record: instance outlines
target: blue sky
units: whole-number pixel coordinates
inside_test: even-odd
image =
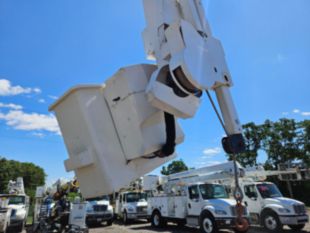
[[[54,116],[48,112],[48,106],[52,103],[69,88],[78,84],[86,84],[102,83],[122,66],[150,62],[145,59],[141,34],[145,24],[141,0],[124,0],[117,2],[113,0],[65,0],[34,0],[24,1],[0,0],[0,155],[10,159],[33,162],[41,166],[46,170],[49,180],[68,176],[62,163],[68,156]],[[310,118],[310,0],[204,0],[204,5],[213,34],[222,41],[235,86],[231,89],[242,123],[252,121],[260,124],[266,119],[276,120],[285,117],[301,120]],[[178,154],[189,166],[194,167],[216,163],[226,159],[219,143],[223,132],[206,97],[203,102],[195,118],[180,122],[186,135],[186,141],[177,148]],[[266,158],[262,154],[258,160],[262,161]]]

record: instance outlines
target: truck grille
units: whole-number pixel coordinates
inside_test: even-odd
[[[100,212],[107,211],[107,205],[95,205],[94,204],[93,209],[95,212]]]
[[[145,206],[146,207],[142,206],[144,207],[140,206],[138,207],[137,208],[137,213],[147,213],[147,207]]]
[[[236,207],[235,206],[231,206],[231,210],[232,216],[237,216],[236,211]],[[247,208],[243,206],[244,207],[243,214],[243,215],[247,215]]]
[[[305,214],[306,212],[305,205],[294,205],[294,210],[296,214]]]

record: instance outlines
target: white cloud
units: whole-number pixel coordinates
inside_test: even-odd
[[[21,105],[17,105],[12,103],[7,104],[3,103],[0,102],[0,108],[7,108],[17,110],[21,110],[23,107]]]
[[[45,136],[43,133],[39,132],[35,132],[31,134],[33,135],[40,138],[44,138]]]
[[[38,88],[33,88],[18,86],[20,85],[13,86],[9,80],[5,79],[0,79],[0,96],[11,96],[23,94],[37,93],[35,94],[41,93],[41,90]]]
[[[38,102],[41,103],[46,103],[45,99],[41,98],[43,99],[39,99]]]
[[[295,114],[298,114],[302,116],[310,116],[310,112],[308,111],[302,111],[299,109],[293,109],[293,111],[291,111]]]
[[[54,100],[55,100],[59,98],[57,96],[49,95],[48,96],[48,97]]]
[[[34,113],[26,113],[20,110],[10,110],[10,111],[6,113],[1,113],[0,111],[0,120],[4,120],[8,126],[18,130],[31,131],[40,131],[40,130],[52,132],[58,134],[60,134],[60,130],[56,119],[53,115],[49,115]]]
[[[216,147],[212,148],[208,148],[204,149],[203,154],[206,156],[213,156],[218,154],[221,153],[222,149],[219,147]]]

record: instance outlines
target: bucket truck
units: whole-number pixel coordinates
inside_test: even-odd
[[[244,201],[248,208],[251,218],[253,224],[259,224],[263,226],[270,232],[277,232],[281,230],[284,225],[288,225],[293,230],[302,230],[307,222],[310,220],[304,203],[293,199],[284,197],[274,183],[263,181],[269,176],[280,176],[280,178],[285,175],[297,173],[299,171],[265,171],[263,167],[259,166],[251,169],[247,169],[245,178],[241,179],[240,183],[242,190],[244,193]]]
[[[305,204],[299,201],[289,198],[283,197],[277,186],[273,183],[265,181],[268,176],[278,176],[280,180],[286,177],[294,175],[297,179],[301,177],[298,170],[294,169],[274,171],[265,170],[263,166],[253,166],[255,167],[242,168],[244,175],[239,181],[242,193],[244,197],[244,204],[246,205],[250,215],[251,224],[263,226],[268,232],[279,232],[285,224],[294,230],[301,230],[309,220],[305,206]],[[233,188],[234,184],[234,175],[225,177],[217,178],[210,177],[207,179],[211,182],[218,182]]]
[[[146,27],[143,33],[144,46],[148,59],[156,60],[156,65],[149,65],[141,64],[122,68],[103,84],[77,86],[68,91],[49,108],[55,112],[70,158],[64,162],[67,171],[74,171],[80,184],[81,192],[86,199],[115,192],[127,185],[132,181],[146,174],[175,157],[175,146],[183,142],[184,136],[181,128],[177,122],[178,118],[186,119],[194,117],[200,105],[202,94],[206,93],[227,136],[222,139],[224,150],[228,153],[234,155],[244,150],[244,145],[241,125],[229,89],[233,84],[231,75],[226,64],[224,51],[220,41],[213,36],[205,16],[204,10],[200,0],[143,0],[146,23]],[[242,196],[237,186],[235,194],[238,205],[241,209]],[[221,111],[218,111],[209,91],[214,91]],[[244,222],[239,214],[237,219]]]
[[[10,224],[11,209],[9,208],[8,207],[8,199],[4,198],[0,198],[0,233],[6,233]]]
[[[186,225],[194,227],[200,227],[200,231],[204,233],[212,233],[224,228],[234,229],[237,232],[247,232],[248,228],[240,225],[236,220],[237,211],[236,208],[236,201],[231,198],[225,186],[217,182],[208,182],[208,180],[223,179],[234,175],[234,162],[229,162],[218,165],[210,166],[178,173],[163,177],[149,176],[145,176],[143,180],[144,184],[143,188],[151,193],[148,198],[148,213],[151,218],[151,224],[155,227],[162,227],[168,222],[174,222],[182,225]],[[248,221],[248,214],[247,210],[243,205],[243,216],[245,221]],[[243,173],[241,168],[238,168],[238,175],[242,177]]]
[[[107,195],[95,198],[87,199],[87,207],[86,222],[87,226],[90,226],[94,224],[100,224],[105,221],[108,226],[112,225],[114,218],[113,208],[110,202],[108,195]]]
[[[8,199],[7,208],[11,209],[10,221],[9,228],[15,228],[16,231],[19,232],[23,231],[25,225],[27,220],[29,207],[29,197],[25,194],[24,187],[23,179],[22,177],[18,177],[15,181],[9,181],[8,186],[8,194],[0,194],[0,199],[5,200],[3,199]]]

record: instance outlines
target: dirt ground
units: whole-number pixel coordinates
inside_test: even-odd
[[[196,228],[183,227],[179,227],[174,224],[168,224],[166,228],[160,229],[153,229],[148,221],[141,220],[139,221],[135,221],[125,226],[119,221],[115,221],[112,226],[105,226],[104,224],[100,226],[91,228],[89,229],[89,233],[137,233],[135,232],[142,233],[199,233],[199,230]],[[265,233],[264,229],[260,227],[251,227],[248,233]],[[301,233],[310,233],[310,224],[309,222]],[[283,233],[293,233],[294,231],[288,229],[288,227],[285,227]],[[23,231],[22,233],[31,233],[31,227],[28,227],[27,231]],[[234,231],[224,230],[220,233],[231,233]],[[15,233],[13,230],[8,233]],[[310,211],[307,212],[310,214]]]
[[[103,226],[105,225],[95,228],[90,228],[90,233],[137,233],[135,232],[142,233],[159,233],[157,232],[164,233],[199,233],[199,230],[194,228],[184,227],[178,227],[178,226],[174,224],[170,224],[166,227],[162,229],[153,229],[150,225],[150,224],[145,221],[141,220],[142,221],[137,221],[133,222],[129,225],[125,226],[117,220],[112,226]],[[251,229],[247,232],[252,233],[265,233],[264,229],[260,227],[251,227]],[[306,233],[304,232],[306,232],[310,233],[310,224],[308,223],[304,230],[300,232]],[[292,233],[295,231],[289,230],[286,226],[283,232],[286,233]],[[227,232],[225,233],[230,233],[234,231],[224,230],[223,229],[222,233]]]

